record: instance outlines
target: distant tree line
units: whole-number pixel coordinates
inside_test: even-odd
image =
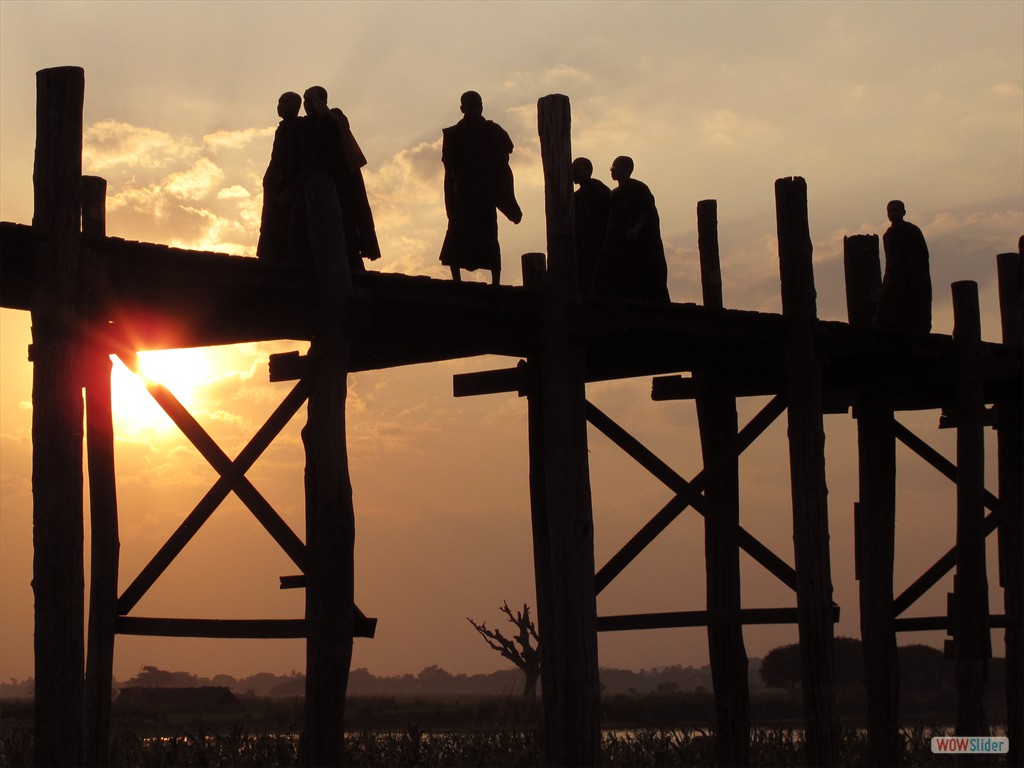
[[[938,693],[945,690],[952,692],[955,687],[955,674],[953,662],[947,659],[939,649],[924,644],[914,644],[898,647],[900,689],[910,692],[925,693]],[[799,645],[792,644],[775,648],[764,657],[760,666],[760,677],[767,687],[795,690],[801,681],[801,659]],[[863,647],[859,639],[838,636],[833,643],[835,683],[838,688],[861,686],[865,678]],[[989,687],[996,691],[1001,688],[1004,680],[1003,669],[1004,659],[994,658],[989,661]]]

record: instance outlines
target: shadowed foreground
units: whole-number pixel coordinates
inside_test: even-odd
[[[348,734],[345,739],[346,766],[407,766],[543,766],[540,743],[535,731],[526,730],[425,733],[410,725],[404,731],[387,733],[364,732]],[[298,745],[296,736],[246,730],[243,726],[215,733],[199,725],[161,738],[145,737],[128,730],[114,730],[110,766],[296,766]],[[715,766],[713,733],[709,730],[647,729],[602,733],[601,764],[605,766]],[[800,766],[806,764],[803,732],[784,728],[754,730],[750,745],[751,765],[770,767]],[[930,739],[935,729],[915,727],[901,730],[901,765],[924,766],[950,765],[950,756],[931,754]],[[840,731],[839,760],[845,766],[870,766],[866,732],[850,728]],[[31,765],[32,737],[24,731],[0,738],[0,766]],[[998,757],[990,765],[1005,765],[1005,758]]]

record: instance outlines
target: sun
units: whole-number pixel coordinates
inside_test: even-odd
[[[138,354],[139,364],[139,374],[133,373],[118,358],[114,358],[111,383],[111,390],[115,428],[130,432],[136,432],[146,429],[166,430],[174,427],[173,423],[146,389],[146,380],[165,386],[187,409],[197,405],[197,394],[201,385],[208,380],[212,369],[209,350],[197,348],[141,352]]]

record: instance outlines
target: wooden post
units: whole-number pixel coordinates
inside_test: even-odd
[[[313,175],[305,190],[314,265],[319,292],[319,322],[309,355],[313,358],[312,383],[303,440],[306,450],[306,542],[314,566],[306,581],[307,659],[305,718],[300,743],[300,761],[307,766],[334,766],[343,763],[344,707],[353,646],[354,596],[354,547],[355,527],[351,483],[347,461],[346,418],[347,377],[350,353],[350,334],[348,315],[353,288],[348,263],[341,211],[334,184],[326,174]]]
[[[896,479],[896,441],[893,425],[893,412],[885,390],[886,371],[872,367],[864,372],[864,383],[858,392],[853,416],[857,419],[860,499],[855,506],[855,548],[856,576],[860,583],[860,619],[865,668],[870,763],[874,765],[897,765],[900,755],[898,665],[893,597]],[[867,328],[872,324],[881,280],[878,235],[855,235],[844,239],[844,261],[849,324]],[[876,366],[873,356],[864,365]]]
[[[709,478],[704,496],[715,512],[705,518],[706,594],[708,611],[720,611],[736,618],[726,623],[711,624],[707,627],[710,659],[716,707],[716,744],[718,764],[724,766],[746,766],[749,761],[749,703],[748,662],[740,619],[741,591],[738,538],[739,518],[739,455],[722,464]],[[738,433],[736,399],[730,388],[728,378],[715,371],[694,373],[703,394],[696,398],[696,404],[704,465],[709,467]],[[698,239],[704,307],[718,309],[723,307],[722,287],[717,224],[717,201],[704,200],[697,203]]]
[[[110,714],[113,678],[112,674],[117,617],[119,541],[114,455],[114,440],[111,403],[111,364],[110,353],[99,333],[104,320],[101,311],[104,295],[105,273],[86,245],[83,261],[89,271],[85,281],[88,292],[88,324],[85,366],[87,449],[90,497],[91,539],[91,570],[86,672],[86,761],[90,766],[108,765]],[[87,238],[105,236],[105,208],[106,180],[95,177],[82,177],[82,234]]]
[[[35,598],[35,765],[79,765],[83,758],[84,701],[83,448],[83,387],[80,317],[79,219],[84,89],[84,71],[76,67],[61,67],[37,72],[37,137],[34,172],[32,327],[33,393],[32,430],[33,452],[33,586]]]
[[[783,314],[786,319],[785,363],[793,521],[802,681],[808,764],[818,766],[833,766],[837,762],[838,724],[833,681],[833,609],[830,564],[821,375],[815,354],[816,298],[813,278],[812,251],[807,209],[807,188],[803,177],[777,179],[775,186]]]
[[[549,630],[553,631],[555,620],[552,614],[553,589],[551,551],[547,506],[544,452],[543,391],[540,373],[542,369],[540,339],[538,339],[533,352],[525,364],[520,363],[520,375],[525,377],[528,419],[529,480],[538,635],[540,648],[544,649]],[[528,290],[542,291],[545,281],[545,254],[528,253],[522,255],[523,286]],[[558,676],[544,674],[544,665],[541,665],[543,701],[557,701]],[[545,731],[549,730],[545,720]]]
[[[571,326],[578,301],[575,260],[569,101],[564,95],[549,95],[538,101],[538,123],[545,182],[548,260],[549,264],[543,302],[543,330],[540,377],[545,495],[552,574],[550,623],[543,642],[542,684],[544,696],[546,757],[549,765],[566,766],[596,765],[599,760],[599,692],[594,574],[593,525],[589,475],[585,405],[584,346],[571,336]]]
[[[881,288],[881,270],[879,256],[879,239],[877,234],[844,237],[844,266],[848,315],[848,321],[851,326],[870,327],[873,323]]]
[[[997,403],[998,471],[999,495],[1002,518],[998,531],[1000,579],[1003,588],[1006,620],[1005,638],[1007,718],[1007,734],[1010,744],[1007,766],[1024,767],[1024,645],[1024,487],[1021,470],[1024,460],[1024,410],[1021,399],[1021,384],[1018,380],[1015,388]],[[1024,342],[1024,255],[1019,252],[1001,254],[997,257],[1001,322],[1003,343],[1020,348]]]
[[[953,631],[957,689],[956,735],[978,736],[988,734],[983,701],[984,685],[990,648],[988,598],[984,530],[984,400],[978,366],[978,348],[980,341],[980,315],[977,284],[969,280],[952,284],[954,319],[954,342],[957,385],[956,390],[957,460],[957,551],[951,624]]]

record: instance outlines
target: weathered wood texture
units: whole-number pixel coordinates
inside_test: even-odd
[[[307,573],[306,618],[308,626],[305,716],[300,742],[300,761],[306,766],[333,766],[343,763],[344,707],[352,655],[354,630],[354,560],[355,522],[347,453],[346,410],[351,328],[348,311],[353,293],[340,206],[332,180],[325,174],[317,174],[307,183],[306,196],[310,235],[319,289],[319,320],[310,353],[313,359],[312,381],[303,440],[306,451],[306,518],[307,546],[312,559],[312,573]]]
[[[978,344],[980,340],[980,312],[976,282],[962,281],[953,284],[955,363],[958,380],[955,416],[957,428],[957,539],[956,570],[950,622],[953,629],[957,690],[956,731],[958,735],[974,735],[988,733],[983,701],[984,685],[987,675],[987,659],[991,656],[984,527],[984,408],[978,371]]]
[[[146,382],[147,390],[183,433],[218,473],[219,478],[155,555],[124,591],[118,601],[118,614],[128,614],[214,512],[219,505],[233,490],[296,565],[305,571],[309,568],[309,557],[305,546],[244,475],[305,401],[309,387],[307,380],[301,380],[296,385],[263,426],[232,462],[205,430],[166,387],[151,381]],[[130,369],[135,370],[137,365],[132,356],[126,354],[122,358]]]
[[[579,303],[575,262],[569,103],[567,97],[553,94],[538,101],[538,124],[545,181],[548,263],[542,309],[543,325],[540,378],[545,496],[552,570],[551,621],[541,641],[544,649],[543,676],[546,760],[551,766],[594,766],[599,760],[599,693],[594,572],[594,536],[588,462],[584,375],[585,347],[571,334]]]
[[[86,430],[89,485],[91,572],[85,685],[86,709],[85,760],[90,766],[108,765],[110,708],[112,699],[113,665],[117,612],[119,542],[111,390],[112,365],[108,350],[96,344],[91,333],[87,333],[84,354],[86,405]],[[82,234],[89,237],[104,237],[106,181],[96,177],[82,177]],[[87,296],[84,321],[90,325],[94,317],[97,299],[106,288],[99,281],[105,272],[94,265],[95,257],[86,246],[82,255],[87,270],[83,282]]]
[[[532,355],[512,370],[516,380],[516,388],[527,396],[527,417],[529,484],[537,621],[542,649],[556,626],[553,567],[547,496],[544,431],[543,384],[541,373],[543,369],[541,343],[538,338]],[[542,663],[541,671],[546,733],[556,729],[558,713],[547,711],[548,704],[560,701],[559,688],[564,682],[561,675],[548,673]],[[530,290],[543,291],[546,277],[545,255],[532,253],[522,255],[523,285]]]
[[[33,271],[31,300],[33,343],[32,477],[33,497],[33,587],[35,598],[35,712],[34,749],[36,765],[79,765],[84,759],[84,716],[83,429],[80,268],[80,197],[84,72],[76,66],[42,70],[37,73],[37,137],[34,172]]]
[[[747,659],[740,613],[741,591],[738,538],[740,509],[739,458],[737,454],[728,461],[719,462],[709,475],[704,497],[714,512],[705,517],[706,604],[709,613],[722,612],[733,617],[732,621],[708,624],[708,645],[716,707],[716,744],[718,765],[743,766],[749,763],[750,714]],[[709,467],[738,433],[736,401],[728,379],[714,370],[696,372],[695,377],[705,393],[695,399],[704,465]],[[710,309],[723,309],[722,278],[718,240],[716,200],[703,200],[697,204],[698,243],[704,306]]]
[[[1021,468],[1024,464],[1024,408],[1022,388],[1017,388],[1017,396],[1009,394],[997,403],[998,469],[999,496],[1002,515],[999,531],[1000,582],[1003,587],[1006,621],[1005,641],[1007,714],[1007,735],[1010,741],[1010,751],[1007,764],[1019,768],[1024,765],[1024,482]],[[1024,253],[999,254],[997,259],[1002,337],[1003,343],[1019,349],[1024,345]]]
[[[865,328],[872,326],[881,290],[881,271],[879,257],[879,239],[877,235],[852,235],[844,238],[844,268],[848,317],[849,325]]]
[[[785,410],[784,399],[777,396],[764,406],[758,414],[688,483],[665,463],[592,404],[586,403],[588,421],[653,475],[677,494],[600,569],[594,578],[598,594],[683,511],[690,505],[706,519],[714,513],[707,504],[702,494],[712,473],[721,465],[727,465],[738,457]],[[790,566],[739,525],[736,532],[738,546],[789,587],[796,589],[796,573]]]
[[[893,601],[893,572],[895,553],[896,475],[896,441],[893,429],[893,414],[885,384],[887,372],[878,368],[876,358],[872,357],[865,362],[868,367],[855,401],[854,412],[858,429],[858,462],[860,497],[855,507],[855,546],[856,576],[860,583],[859,597],[861,636],[864,651],[868,720],[868,738],[871,763],[875,765],[896,765],[900,759],[898,662]],[[844,237],[844,260],[848,316],[851,325],[870,327],[874,317],[881,277],[877,234]]]
[[[820,365],[815,355],[816,298],[812,264],[812,247],[808,222],[806,182],[800,177],[778,179],[775,184],[783,315],[787,320],[785,360],[794,545],[802,668],[802,685],[806,728],[808,765],[831,766],[837,763],[838,720],[834,693],[832,599]]]

